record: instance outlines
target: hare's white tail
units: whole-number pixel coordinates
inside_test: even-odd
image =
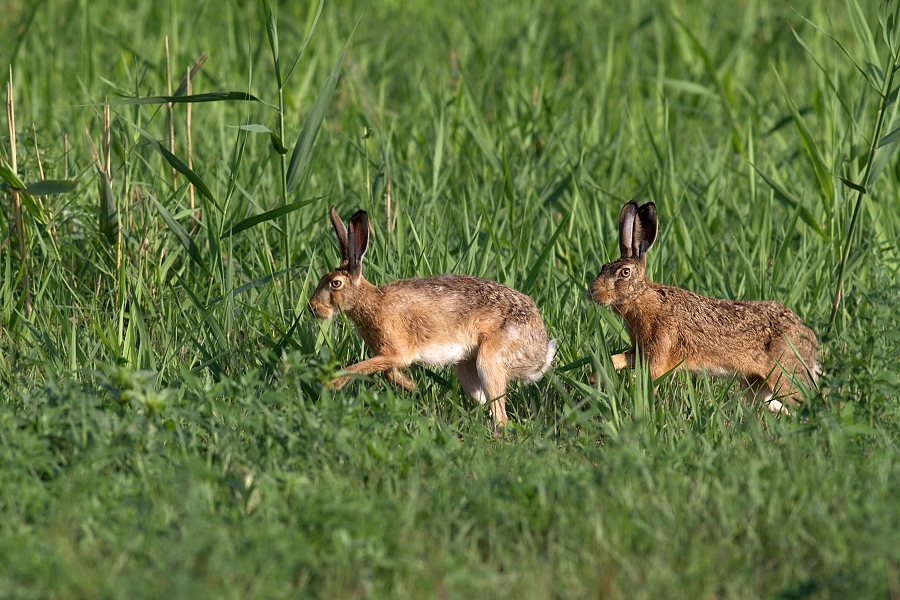
[[[547,355],[546,360],[541,371],[542,374],[548,370],[551,365],[556,353],[557,349],[557,339],[550,339],[548,344]]]

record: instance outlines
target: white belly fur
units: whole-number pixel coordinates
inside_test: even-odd
[[[464,344],[452,343],[435,343],[419,349],[414,362],[420,362],[435,366],[440,366],[457,364],[472,354],[472,348]]]

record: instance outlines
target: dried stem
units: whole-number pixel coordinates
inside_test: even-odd
[[[24,224],[22,214],[22,205],[19,191],[13,191],[14,207],[14,214],[19,253],[22,264],[22,283],[25,293],[25,316],[29,317],[32,311],[32,301],[29,277],[28,263],[25,245]],[[15,118],[13,88],[13,72],[11,66],[9,78],[7,85],[7,114],[10,145],[10,165],[13,172],[17,174],[17,160],[15,126]]]
[[[189,168],[193,170],[192,155],[191,121],[192,117],[192,104],[188,103],[186,109],[186,143],[187,163]],[[186,79],[186,92],[189,97],[192,92],[192,69],[188,67]],[[193,211],[195,207],[195,192],[193,184],[190,184],[188,190],[190,207]]]
[[[174,106],[172,102],[167,103],[168,113],[169,145],[169,150],[173,155],[175,152],[174,114]],[[169,46],[169,39],[166,35],[165,40],[166,70],[167,96],[172,96],[171,72],[171,68]],[[177,178],[177,171],[172,167],[172,175],[173,185]]]

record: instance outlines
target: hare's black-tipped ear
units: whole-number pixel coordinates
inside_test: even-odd
[[[362,276],[362,261],[368,245],[369,233],[369,226],[367,212],[360,210],[353,215],[349,222],[349,261],[347,267],[350,273],[351,277],[355,280]]]
[[[346,267],[349,261],[348,231],[343,222],[340,218],[334,206],[332,206],[330,210],[330,216],[331,222],[335,231],[339,246],[342,261],[340,267]]]
[[[642,259],[646,253],[652,246],[657,236],[658,228],[658,218],[654,202],[649,202],[639,207],[634,224],[633,250],[635,258]]]
[[[620,258],[628,258],[632,257],[632,246],[633,234],[635,223],[635,217],[638,211],[638,205],[633,199],[623,206],[620,212],[619,219],[620,253]]]

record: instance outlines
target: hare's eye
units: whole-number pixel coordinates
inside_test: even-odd
[[[342,287],[343,283],[340,279],[335,279],[330,282],[330,284],[332,289],[339,289]]]
[[[627,268],[622,268],[620,271],[620,276],[624,278],[626,278],[630,277],[631,272],[630,268],[625,267]]]

